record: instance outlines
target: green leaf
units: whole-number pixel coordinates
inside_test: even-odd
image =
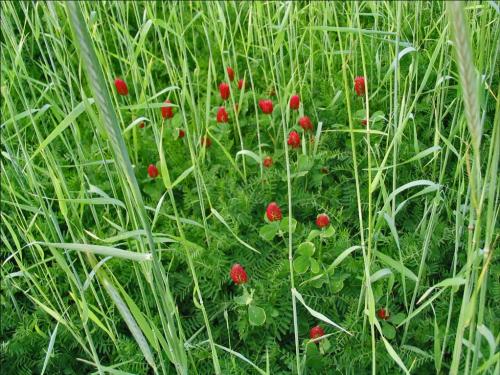
[[[194,166],[192,166],[188,168],[171,184],[170,188],[172,189],[178,184],[184,180],[194,169]]]
[[[158,332],[155,332],[151,329],[150,322],[130,296],[127,294],[122,285],[118,284],[117,283],[117,287],[122,294],[124,300],[135,320],[147,339],[150,344],[156,348],[156,338],[162,334]]]
[[[343,288],[344,287],[344,283],[343,279],[339,279],[341,280],[336,280],[331,283],[331,289],[332,293],[336,293],[340,292]]]
[[[248,292],[246,288],[243,288],[243,295],[235,297],[234,298],[235,303],[242,306],[251,304],[253,299],[253,295],[249,293]]]
[[[236,296],[238,297],[234,297],[234,299],[235,303],[242,306],[246,305],[246,298],[243,296]]]
[[[107,279],[103,279],[102,283],[104,287],[113,301],[129,330],[142,352],[147,362],[153,367],[155,362],[150,348],[146,340],[145,333],[141,330],[145,328],[140,328],[136,319],[133,314],[129,309],[117,290],[115,288]],[[147,320],[143,321],[147,324]]]
[[[398,366],[401,368],[406,375],[410,375],[410,373],[406,367],[404,363],[391,345],[384,336],[383,332],[378,320],[376,319],[375,318],[374,323],[377,329],[382,336],[381,337],[387,352]]]
[[[314,258],[310,258],[310,261],[311,271],[316,274],[317,272],[318,274],[320,270],[320,266],[319,264]]]
[[[373,274],[370,277],[370,283],[373,283],[377,281],[378,280],[388,277],[393,274],[391,270],[387,268],[385,268],[377,271]]]
[[[114,205],[119,206],[125,209],[125,204],[121,201],[117,199],[109,197],[107,198],[101,198],[97,197],[95,198],[66,198],[62,199],[63,201],[72,203],[94,205]]]
[[[107,256],[111,256],[119,258],[127,259],[135,261],[152,261],[152,253],[142,253],[114,248],[114,247],[95,245],[75,243],[53,243],[37,242],[38,244],[55,248],[60,249],[66,249],[73,250],[85,253],[86,252]]]
[[[324,275],[325,274],[320,274],[312,277],[307,280],[303,281],[300,285],[301,286],[311,283],[314,285],[320,285],[323,283]],[[318,283],[316,282],[321,281],[321,283]]]
[[[299,245],[297,252],[302,255],[307,257],[311,257],[314,254],[315,250],[315,245],[311,242],[304,242]]]
[[[46,354],[41,373],[41,375],[44,375],[45,371],[46,368],[49,360],[52,355],[52,352],[57,334],[57,331],[59,326],[59,322],[58,321],[51,335],[48,347],[46,351]]]
[[[390,340],[394,339],[396,335],[396,331],[394,327],[390,324],[383,322],[382,325],[382,330],[383,334],[386,338]]]
[[[322,231],[320,231],[320,237],[323,238],[329,238],[333,236],[335,232],[335,231],[334,227],[331,225],[329,225],[327,229]]]
[[[309,30],[320,31],[343,32],[356,34],[360,33],[368,35],[395,35],[395,32],[384,31],[372,29],[365,29],[350,27],[327,26],[322,25],[320,26],[309,26]]]
[[[144,185],[143,190],[146,194],[150,196],[152,201],[155,202],[160,200],[163,193],[163,187],[155,181],[148,181],[148,183]]]
[[[465,285],[466,281],[463,277],[457,277],[459,276],[452,278],[450,278],[446,279],[431,287],[425,292],[424,293],[417,302],[417,304],[420,304],[423,300],[427,298],[431,292],[437,288],[456,287],[456,286]]]
[[[85,110],[85,104],[83,101],[77,105],[73,110],[73,111],[69,113],[63,121],[56,126],[43,142],[41,142],[39,146],[35,152],[31,155],[30,160],[32,160],[43,150],[55,139],[70,125],[75,121],[77,117],[81,115]],[[89,98],[88,101],[89,104],[93,104],[95,99]]]
[[[298,156],[298,172],[303,172],[308,171],[313,167],[314,163],[307,155],[303,155],[303,154]]]
[[[266,240],[269,241],[273,240],[278,231],[279,227],[276,222],[273,222],[273,223],[262,226],[259,232],[259,235]]]
[[[256,306],[257,305],[250,304],[248,308],[248,315],[250,324],[256,326],[260,326],[264,324],[266,320],[266,315],[265,310],[260,307]]]
[[[309,267],[311,258],[307,256],[299,256],[299,257],[295,259],[293,263],[293,267],[296,272],[300,274],[305,273]]]
[[[311,284],[314,288],[318,289],[322,287],[324,283],[325,285],[326,283],[326,281],[322,274],[318,276],[320,276],[319,278],[312,281],[311,280]]]
[[[440,185],[428,180],[416,180],[405,184],[401,186],[396,189],[388,196],[385,204],[387,205],[399,194],[406,190],[416,187],[425,186],[423,187],[431,186],[435,187],[439,187],[442,185]],[[373,186],[371,192],[373,192],[375,188]]]
[[[378,251],[374,251],[375,255],[381,260],[381,262],[385,264],[399,272],[407,278],[411,280],[416,282],[417,280],[417,276],[409,269],[399,262],[393,259],[389,256]]]
[[[410,163],[414,161],[419,160],[427,156],[428,155],[434,154],[438,152],[442,149],[440,146],[433,146],[429,148],[420,152],[407,160],[396,164],[383,167],[375,167],[370,169],[375,170],[385,170],[393,168],[395,166],[399,166]]]
[[[308,311],[315,318],[335,327],[340,330],[352,336],[352,334],[331,320],[323,314],[313,309],[306,304],[301,294],[294,288],[292,288],[292,296],[298,300]]]
[[[235,160],[237,161],[239,156],[247,156],[253,159],[259,164],[263,163],[262,162],[261,158],[258,155],[251,151],[247,150],[242,150],[236,153],[236,155]]]
[[[195,286],[193,289],[193,296],[192,294],[194,304],[196,308],[200,309],[201,311],[202,307],[202,306],[199,300],[199,288]]]
[[[371,117],[370,116],[370,121],[372,124],[374,123],[385,119],[385,116],[383,112],[382,111],[378,111],[374,113],[373,113]]]
[[[394,349],[390,344],[385,338],[386,337],[382,337],[382,339],[388,353],[391,357],[396,363],[404,372],[405,374],[410,375],[410,373],[406,367],[404,363]]]
[[[260,254],[260,251],[259,251],[241,239],[229,225],[222,216],[216,209],[212,208],[211,211],[214,216],[223,224],[226,226],[226,227],[230,232],[236,239],[236,240],[249,249]]]
[[[36,113],[38,112],[37,116],[35,116],[35,119],[48,110],[51,106],[50,104],[45,104],[43,107],[39,108],[29,109],[20,113],[16,114],[15,116],[11,117],[4,122],[0,126],[2,129],[6,126],[11,123],[20,121],[21,119]]]
[[[136,127],[139,123],[147,121],[149,122],[150,121],[148,118],[144,117],[138,117],[131,123],[127,126],[123,132],[124,135],[131,130]]]
[[[335,259],[333,263],[329,266],[328,271],[329,272],[335,268],[337,266],[347,257],[353,252],[356,250],[361,249],[362,247],[358,245],[355,245],[345,250]]]
[[[255,368],[260,375],[265,375],[270,373],[265,371],[261,369],[247,358],[241,354],[221,345],[214,343],[215,346],[225,351],[238,358],[242,360],[250,365]],[[208,340],[203,343],[209,343],[209,341]]]
[[[483,324],[479,324],[477,328],[477,331],[485,338],[488,343],[490,351],[490,357],[494,356],[494,355],[496,351],[496,343],[495,338],[493,334],[488,327]]]
[[[313,231],[312,229],[307,238],[307,241],[311,241],[313,239],[317,237],[321,234],[321,231],[319,230],[314,229]]]
[[[440,373],[441,363],[441,336],[438,323],[437,322],[436,316],[434,316],[434,348],[433,346],[434,352],[434,359],[436,371],[436,373]]]
[[[169,107],[178,108],[178,105],[172,104],[173,103],[166,104],[163,102],[158,102],[154,103],[150,102],[144,102],[142,103],[136,104],[123,106],[119,106],[120,110],[135,110],[154,109],[158,109],[164,107]],[[170,86],[170,91],[171,91],[177,88],[173,85],[171,88]]]
[[[285,217],[280,221],[279,228],[280,230],[286,233],[288,233],[289,229],[289,223],[290,219],[289,217]],[[292,229],[291,227],[291,232],[294,233],[297,225],[297,221],[293,218],[291,219],[291,223]]]
[[[306,350],[305,355],[306,365],[308,370],[318,370],[320,369],[324,366],[322,360],[322,356],[319,350],[319,346],[315,343],[309,342],[306,346]],[[320,344],[322,340],[321,339]]]
[[[393,217],[384,212],[383,215],[384,218],[389,226],[391,232],[397,245],[398,249],[400,249],[399,237],[395,224]]]
[[[389,317],[389,321],[396,325],[399,325],[405,318],[405,314],[403,313],[398,313],[394,315],[392,315]]]
[[[320,339],[319,344],[320,351],[323,355],[324,354],[329,350],[331,346],[330,341],[326,338],[321,340]]]
[[[308,171],[301,171],[303,172],[299,172],[290,174],[290,177],[291,179],[304,176],[308,174]],[[284,181],[288,180],[286,178],[286,174],[283,179],[283,181]]]

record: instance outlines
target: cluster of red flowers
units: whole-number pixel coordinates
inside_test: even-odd
[[[363,76],[357,76],[354,81],[354,90],[358,96],[364,96],[366,92],[365,79]],[[161,108],[161,112],[163,119],[171,119],[174,115],[174,108],[169,104],[173,104],[167,98]],[[289,134],[287,144],[292,148],[299,148],[301,143],[301,139],[298,131],[292,130]],[[260,99],[258,105],[263,113],[271,115],[274,109],[272,99]],[[116,78],[114,83],[118,94],[124,96],[129,95],[128,87],[125,81],[120,78]],[[298,123],[303,130],[312,132],[314,128],[311,120],[308,116],[304,115],[298,118]],[[230,96],[230,85],[224,81],[219,84],[219,91],[221,99],[225,102]],[[225,106],[220,106],[217,112],[216,119],[217,123],[226,123],[230,120]],[[299,95],[295,94],[290,97],[289,104],[290,109],[294,111],[299,110],[300,106],[300,99]],[[151,178],[156,178],[158,175],[157,167],[152,164],[148,167],[148,173]],[[211,146],[212,142],[208,136],[203,136],[200,141],[201,146],[207,148]],[[230,82],[234,81],[235,73],[231,67],[226,67],[227,76]],[[266,156],[263,160],[263,167],[270,168],[273,163],[272,157]],[[239,91],[245,88],[245,82],[243,79],[239,79],[237,84]],[[184,138],[186,132],[182,129],[178,129],[178,138]],[[362,125],[366,126],[368,121],[365,119],[361,121]],[[234,110],[238,113],[238,105],[236,102]],[[140,122],[139,128],[144,128],[144,122]],[[271,95],[275,93],[273,88]],[[311,143],[315,140],[311,138]]]
[[[220,96],[224,102],[229,99],[231,91],[230,84],[225,82],[221,82],[218,87]],[[227,111],[224,105],[220,106],[217,112],[216,119],[217,123],[227,123],[229,120],[229,116]],[[230,82],[233,82],[235,77],[235,72],[231,67],[227,67],[226,72]],[[202,146],[209,147],[212,141],[207,137],[202,138]],[[245,82],[243,79],[239,79],[237,84],[238,90],[243,90],[245,86]],[[235,112],[238,112],[238,103],[236,103],[234,109]]]
[[[234,283],[239,285],[248,283],[248,276],[243,266],[237,263],[231,267],[230,276]],[[282,211],[276,202],[272,202],[267,206],[266,213],[266,217],[270,222],[281,221],[283,217]],[[366,93],[365,82],[365,77],[359,76],[354,79],[354,90],[358,96],[364,96]],[[274,109],[272,99],[260,99],[258,104],[263,114],[271,115]],[[174,111],[170,100],[166,99],[161,109],[162,119],[171,119],[174,115]],[[299,148],[301,141],[300,135],[297,131],[293,130],[289,134],[287,144],[292,148]],[[312,132],[314,128],[311,120],[308,116],[304,115],[298,118],[298,123],[305,133],[307,130]],[[322,213],[318,214],[315,222],[318,228],[323,229],[327,227],[331,223],[328,215]],[[128,95],[128,87],[124,80],[116,78],[114,83],[118,94],[124,96]],[[220,106],[217,112],[216,119],[217,123],[227,123],[230,119],[225,106]],[[218,87],[221,99],[224,101],[228,100],[230,96],[230,85],[225,82],[221,82]],[[310,338],[314,340],[323,337],[325,333],[321,326],[317,325],[310,329]],[[300,99],[299,95],[295,94],[290,97],[289,104],[290,110],[295,111],[299,110],[300,106]],[[148,175],[152,178],[158,177],[159,173],[158,169],[154,164],[150,164],[147,169]],[[386,309],[382,308],[377,311],[378,318],[386,320],[390,317]],[[201,145],[206,148],[210,147],[212,143],[211,139],[207,136],[203,136],[200,141]],[[228,78],[230,82],[234,81],[235,73],[231,67],[227,67],[226,70]],[[272,166],[273,160],[270,156],[266,156],[263,160],[263,166],[267,168]],[[245,82],[243,79],[239,79],[237,85],[239,91],[245,88]],[[182,139],[185,135],[184,129],[179,129],[178,137]],[[367,119],[363,119],[361,125],[367,125]],[[139,127],[144,129],[144,122],[140,122]],[[235,104],[235,113],[239,109]]]
[[[321,337],[325,335],[325,333],[321,326],[317,325],[317,326],[312,327],[310,331],[310,338],[313,340]]]
[[[154,164],[150,164],[148,167],[148,174],[151,178],[155,178],[157,177],[159,173],[158,169]]]
[[[163,106],[161,108],[161,114],[163,119],[170,119],[174,117],[174,108],[169,104],[172,104],[170,100],[166,99]],[[121,78],[117,77],[114,82],[117,93],[122,96],[127,96],[129,93],[128,87],[125,81]],[[147,172],[150,178],[156,178],[159,174],[158,169],[153,163],[148,166]],[[178,129],[178,138],[183,138],[185,135],[185,131],[182,129]],[[144,122],[140,122],[138,126],[142,130],[145,126]]]
[[[245,270],[241,265],[237,263],[232,266],[230,272],[230,276],[234,283],[238,285],[245,284],[248,280],[248,276]],[[270,202],[266,209],[266,215],[267,219],[271,222],[277,221],[281,221],[283,217],[282,211],[276,202]],[[316,224],[318,228],[322,229],[326,227],[330,224],[329,216],[323,213],[318,215],[316,219]],[[310,334],[311,339],[315,339],[320,337],[324,335],[324,332],[320,326],[316,326],[311,329]]]
[[[128,87],[124,80],[123,80],[120,78],[116,78],[114,83],[117,90],[118,94],[124,96],[128,95]]]
[[[354,88],[358,96],[364,96],[366,92],[365,83],[365,79],[363,76],[359,76],[355,78],[354,83]]]
[[[120,78],[116,78],[114,82],[116,89],[118,94],[122,96],[127,96],[129,92],[128,87],[126,83],[123,79]],[[168,105],[172,103],[169,99],[165,100],[165,104],[161,109],[161,113],[163,118],[165,119],[169,119],[173,117],[174,115],[173,111],[173,107],[172,107]],[[140,129],[144,127],[144,123],[141,122],[139,125]]]
[[[248,277],[246,272],[244,268],[239,264],[234,264],[231,268],[230,272],[230,276],[234,283],[238,285],[243,284],[244,284],[248,281]]]
[[[360,96],[364,96],[366,93],[365,81],[365,77],[361,76],[357,76],[354,81],[354,89],[357,95]],[[366,126],[367,126],[368,122],[368,119],[364,118],[366,119],[361,120],[361,125]]]

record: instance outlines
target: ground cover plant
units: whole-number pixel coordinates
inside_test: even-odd
[[[499,72],[499,2],[1,2],[1,280],[0,365],[4,374],[499,374],[500,268],[497,255],[499,202],[498,171],[500,147]]]

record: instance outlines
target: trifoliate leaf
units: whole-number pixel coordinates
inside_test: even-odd
[[[315,245],[311,242],[304,242],[299,245],[297,252],[302,255],[307,257],[311,257],[314,254],[315,250]]]
[[[382,325],[382,330],[384,337],[390,340],[394,339],[396,335],[396,331],[394,327],[390,324],[383,322]]]
[[[273,239],[276,235],[278,231],[279,227],[276,223],[277,222],[272,222],[274,223],[264,225],[260,228],[259,235],[263,238],[268,241],[272,241]]]
[[[316,274],[317,273],[319,273],[320,269],[319,263],[313,258],[310,258],[310,263],[311,271]]]
[[[311,258],[307,256],[302,255],[295,259],[293,263],[293,267],[296,272],[300,274],[305,273],[309,267]]]
[[[265,310],[260,307],[251,304],[248,308],[248,315],[250,324],[256,326],[260,326],[264,324],[266,320],[266,315]]]
[[[280,230],[287,233],[289,229],[289,225],[290,219],[289,217],[284,217],[281,221],[279,227]],[[292,218],[291,220],[292,228],[292,233],[294,233],[297,225],[297,221],[296,220]]]
[[[330,224],[326,230],[320,232],[320,237],[323,238],[328,238],[333,236],[335,232],[335,230],[333,226],[331,225]]]

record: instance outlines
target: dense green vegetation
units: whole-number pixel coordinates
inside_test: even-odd
[[[497,2],[266,2],[1,2],[1,281],[0,364],[4,374],[397,374],[499,374],[500,268],[498,257],[500,190],[497,183],[500,148],[499,71],[499,8]]]

